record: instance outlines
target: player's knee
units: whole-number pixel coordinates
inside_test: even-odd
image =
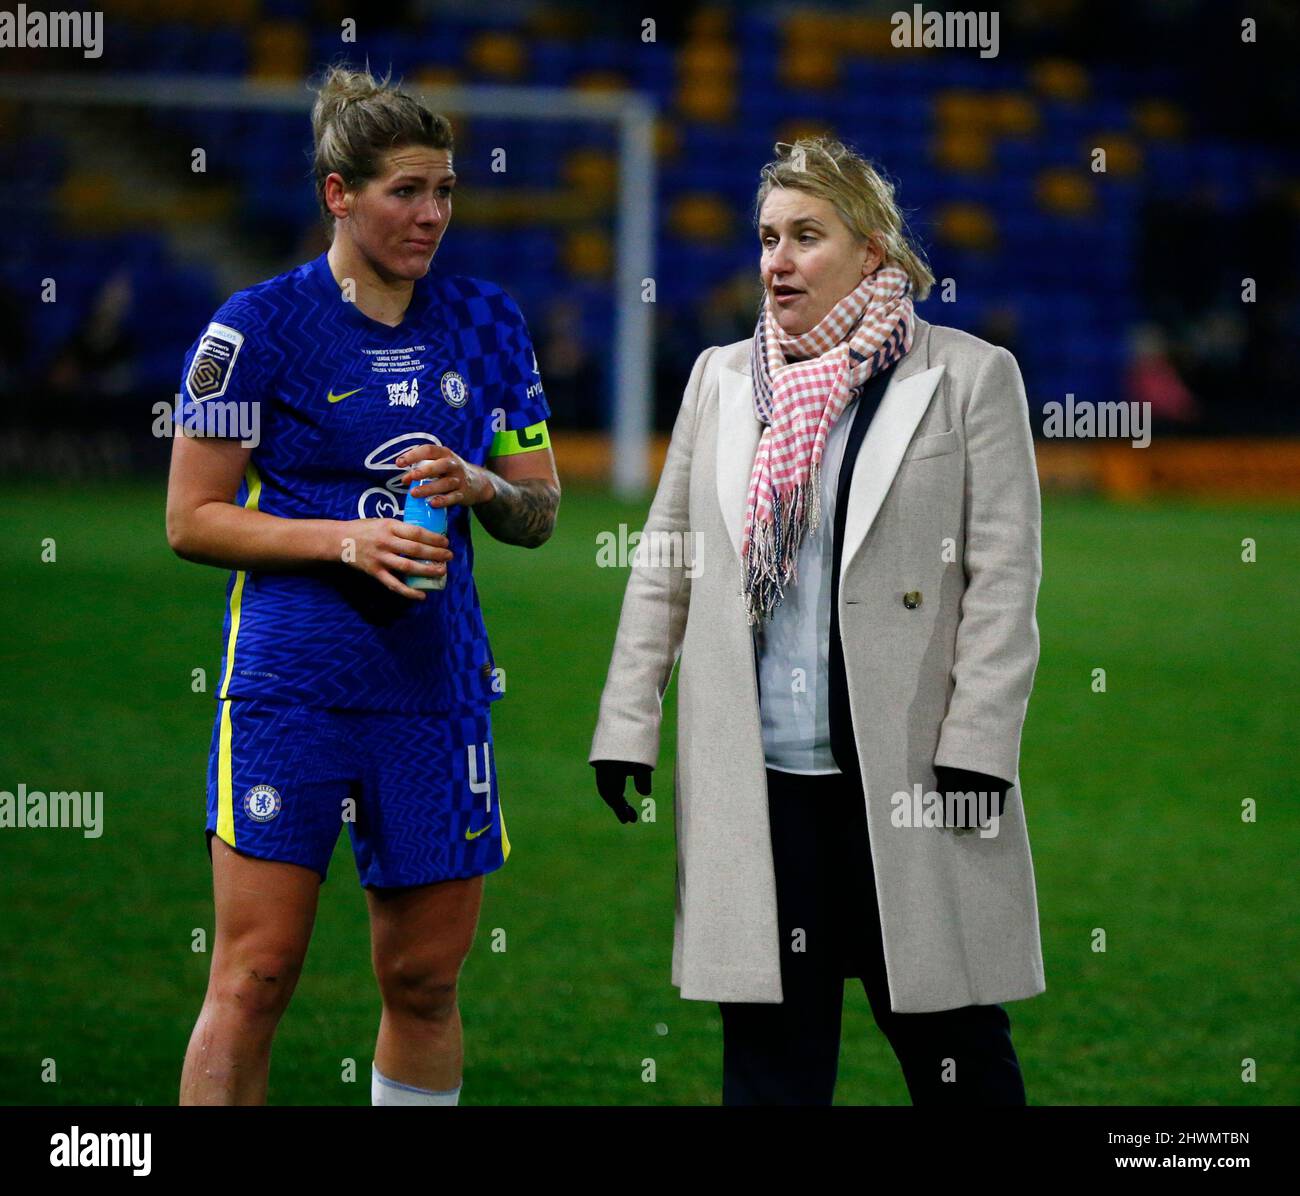
[[[394,959],[376,967],[376,973],[385,1007],[391,1011],[425,1020],[444,1020],[452,1016],[456,1008],[458,969],[452,969],[440,961],[408,956]]]
[[[301,970],[302,960],[298,953],[290,950],[263,949],[256,951],[232,953],[218,973],[214,971],[211,984],[213,997],[229,1012],[249,1021],[275,1021],[287,1005]]]

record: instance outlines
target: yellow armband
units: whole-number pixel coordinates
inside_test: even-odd
[[[503,430],[496,434],[487,455],[489,458],[535,451],[551,447],[546,423],[543,421],[520,430]]]

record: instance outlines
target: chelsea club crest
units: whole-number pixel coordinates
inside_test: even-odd
[[[282,804],[280,795],[274,787],[263,784],[252,786],[244,796],[243,803],[246,815],[252,820],[258,822],[268,822],[278,815]]]
[[[469,394],[467,385],[459,373],[452,371],[447,371],[441,377],[441,393],[448,404],[454,408],[462,408],[468,400]]]

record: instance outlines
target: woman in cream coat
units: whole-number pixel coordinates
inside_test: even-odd
[[[636,818],[622,794],[629,776],[645,794],[658,759],[663,695],[679,655],[675,812],[678,865],[672,980],[685,999],[718,1001],[724,1016],[724,1103],[831,1103],[837,1059],[844,976],[862,976],[877,1021],[897,1053],[914,1103],[1025,1103],[1004,1003],[1045,990],[1033,871],[1018,776],[1021,733],[1038,656],[1035,605],[1040,576],[1039,494],[1024,386],[1013,355],[961,331],[925,322],[911,308],[934,280],[907,240],[890,184],[845,146],[820,139],[777,146],[780,157],[764,169],[756,204],[764,298],[754,338],[701,352],[690,377],[624,600],[590,756],[602,796],[625,822]],[[963,807],[959,790],[983,795]]]

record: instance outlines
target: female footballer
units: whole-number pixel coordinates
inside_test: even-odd
[[[469,507],[490,534],[506,543],[538,547],[553,531],[560,492],[545,422],[550,414],[524,318],[499,285],[430,268],[450,220],[455,181],[450,124],[384,80],[334,66],[323,80],[313,111],[315,187],[333,239],[326,254],[230,297],[186,355],[167,497],[167,541],[181,558],[231,570],[207,786],[207,836],[213,871],[216,931],[208,990],[185,1057],[181,1104],[253,1104],[265,1102],[272,1037],[300,973],[333,847],[346,824],[369,907],[373,961],[383,1005],[372,1071],[372,1104],[456,1105],[460,1091],[463,1053],[456,981],[476,930],[484,875],[502,866],[509,852],[492,755],[490,703],[502,695],[473,580]],[[445,536],[402,521],[406,491],[447,509]],[[446,579],[442,590],[412,587],[419,578]]]

